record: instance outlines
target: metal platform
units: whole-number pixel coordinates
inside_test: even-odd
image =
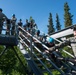
[[[0,34],[0,45],[6,45],[13,46],[17,46],[18,42],[18,40],[16,36],[12,35],[4,35]]]

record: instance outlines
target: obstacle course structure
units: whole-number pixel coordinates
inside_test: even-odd
[[[36,38],[30,33],[25,30],[21,27],[19,25],[20,31],[18,32],[19,31],[14,31],[16,32],[15,35],[6,35],[6,34],[4,35],[0,34],[0,45],[2,45],[6,46],[5,50],[0,54],[1,57],[9,47],[12,48],[15,53],[20,61],[22,64],[22,62],[14,48],[14,46],[17,46],[20,50],[23,55],[24,55],[25,59],[26,61],[27,59],[28,66],[30,69],[32,73],[31,74],[31,75],[35,74],[36,75],[44,75],[46,73],[49,75],[53,75],[53,71],[58,71],[59,73],[59,75],[74,75],[74,73],[76,70],[76,65],[75,67],[76,62],[72,62],[75,61],[74,56],[68,52],[64,50],[63,51],[71,56],[72,56],[73,61],[69,60],[71,59],[67,60],[65,56],[64,58],[61,53],[59,52],[61,51],[57,51],[52,48],[49,48],[39,40]],[[72,25],[71,27],[69,27],[60,31],[56,33],[54,33],[51,35],[49,36],[55,39],[57,41],[62,42],[56,38],[58,38],[68,35],[73,34],[72,26],[73,27]],[[44,52],[43,48],[46,48],[47,50],[51,49],[52,51],[51,50],[49,54],[48,54]],[[37,41],[39,46],[39,47],[35,45],[33,39]],[[56,58],[53,58],[53,54],[55,57]],[[65,33],[66,30],[66,35]],[[69,32],[70,34],[67,33]]]

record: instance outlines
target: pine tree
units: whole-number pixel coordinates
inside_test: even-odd
[[[48,29],[48,33],[49,35],[54,32],[55,32],[54,26],[53,23],[52,14],[50,12],[49,19],[49,25],[47,25]]]
[[[70,9],[67,2],[64,4],[64,18],[65,22],[64,20],[65,27],[71,26],[72,24],[72,19],[73,15],[71,15],[71,13],[69,11]]]
[[[56,14],[56,27],[57,31],[60,30],[61,30],[61,26],[59,21],[59,17],[57,13]]]

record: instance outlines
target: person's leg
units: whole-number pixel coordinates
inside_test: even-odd
[[[2,30],[3,26],[2,28],[2,23],[0,23],[0,35],[2,32]]]

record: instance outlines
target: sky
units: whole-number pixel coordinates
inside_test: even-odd
[[[70,11],[69,11],[73,16],[74,14],[73,19],[73,24],[76,24],[76,10],[75,6],[76,4],[76,0],[0,0],[0,8],[4,9],[3,10],[3,13],[6,14],[7,17],[10,18],[12,17],[12,14],[15,14],[18,22],[20,18],[21,19],[22,19],[23,24],[25,24],[25,20],[30,18],[31,15],[35,21],[36,25],[37,23],[38,29],[42,32],[47,33],[48,29],[47,28],[48,23],[49,13],[52,13],[53,23],[55,27],[56,23],[55,20],[56,22],[56,13],[58,13],[59,17],[60,23],[62,26],[62,30],[64,27],[64,3],[67,2],[68,2],[69,8],[70,6]]]

